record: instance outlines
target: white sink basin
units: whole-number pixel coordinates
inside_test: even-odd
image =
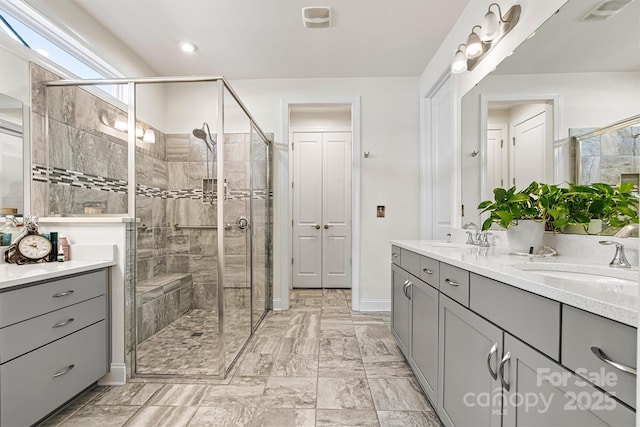
[[[634,270],[618,269],[613,268],[575,264],[549,263],[541,263],[526,263],[513,265],[514,268],[539,275],[564,279],[592,284],[596,284],[622,286],[638,286],[638,282],[640,277],[639,272]]]

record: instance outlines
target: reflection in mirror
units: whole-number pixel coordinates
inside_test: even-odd
[[[577,181],[576,147],[571,136],[633,116],[640,111],[640,52],[637,35],[637,18],[640,14],[640,1],[633,1],[615,14],[599,20],[582,19],[602,0],[570,0],[510,56],[462,98],[461,156],[463,216],[460,221],[482,223],[477,207],[480,201],[492,198],[492,188],[516,186],[526,186],[533,180],[557,184]],[[627,170],[611,171],[619,176]]]
[[[640,138],[640,114],[602,128],[585,130],[586,129],[570,129],[570,133],[573,137],[573,142],[576,148],[577,184],[588,184],[601,182],[613,185],[629,182],[633,184],[637,193],[640,176],[640,160],[638,146],[638,138]]]
[[[24,214],[23,175],[23,107],[22,102],[0,93],[0,209],[7,213],[15,211],[19,214]]]

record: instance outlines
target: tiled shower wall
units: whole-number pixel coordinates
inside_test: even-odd
[[[602,182],[614,185],[621,184],[621,174],[640,174],[640,152],[638,137],[640,133],[640,126],[630,126],[583,140],[580,144],[580,155],[581,175],[578,180],[581,184],[585,184]],[[569,129],[571,137],[595,130],[595,128],[588,128],[584,129]]]

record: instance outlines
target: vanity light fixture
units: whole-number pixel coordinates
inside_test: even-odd
[[[128,127],[127,118],[124,114],[120,113],[119,112],[116,116],[114,123],[112,127],[117,130],[122,132],[126,132]]]
[[[116,114],[115,119],[111,120],[106,111],[101,111],[99,114],[99,119],[102,124],[123,133],[128,133],[128,125],[127,116],[123,113],[120,112]],[[156,139],[154,130],[150,128],[144,129],[143,125],[139,123],[136,123],[135,133],[136,137],[146,143],[155,143]]]
[[[466,57],[462,48],[466,48],[466,44],[460,44],[455,54],[451,67],[451,73],[461,73],[467,70],[467,61]]]
[[[465,54],[466,59],[474,59],[480,56],[483,52],[483,47],[482,42],[479,35],[475,31],[476,28],[482,29],[480,25],[475,25],[472,29],[472,31],[468,37],[466,45]]]
[[[503,37],[513,29],[519,20],[521,12],[521,5],[512,5],[504,15],[498,3],[491,3],[481,25],[475,25],[468,37],[466,44],[461,44],[455,54],[451,66],[451,73],[461,73],[465,71],[472,70]],[[492,9],[493,5],[498,8],[498,15]],[[461,50],[461,46],[465,46],[465,50]],[[479,28],[479,33],[475,31]]]

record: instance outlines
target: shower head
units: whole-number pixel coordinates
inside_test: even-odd
[[[195,137],[204,141],[209,151],[214,152],[213,145],[215,144],[211,135],[209,126],[205,121],[201,128],[195,128],[192,132]],[[206,131],[204,130],[206,126]]]

